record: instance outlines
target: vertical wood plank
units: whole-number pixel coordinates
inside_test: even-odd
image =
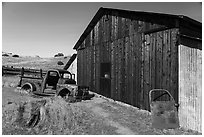
[[[133,104],[133,57],[134,59],[133,52],[133,35],[129,35],[129,39],[130,37],[129,42],[130,40],[129,44],[130,48],[129,61],[129,69],[130,67],[129,72],[129,88],[130,94],[129,98],[130,102],[128,103]]]
[[[125,90],[123,91],[125,91],[124,96],[125,94],[124,98],[126,99],[123,101],[127,103],[129,94],[128,85],[128,68],[129,70],[128,65],[128,58],[129,44],[129,38],[127,37],[125,37],[125,85],[124,86]]]
[[[115,39],[114,40],[120,39],[119,38],[118,29],[119,31],[118,26],[118,16],[114,16],[115,22],[115,28],[114,32],[115,36],[114,37]]]
[[[115,37],[115,17],[113,16],[111,16],[111,41],[114,41]]]
[[[180,106],[179,109],[179,113],[180,125],[185,128],[195,130],[201,132],[202,132],[202,128],[201,124],[202,118],[202,106],[201,108],[202,100],[202,88],[201,90],[202,82],[202,70],[201,72],[202,65],[202,61],[201,54],[202,54],[201,50],[197,49],[190,48],[183,45],[179,45],[179,102]]]
[[[141,78],[140,75],[141,69],[141,65],[139,64],[141,64],[140,60],[141,56],[141,52],[140,48],[141,46],[139,42],[140,41],[140,37],[139,33],[137,33],[134,35],[135,45],[135,67],[134,65],[135,71],[135,93],[134,91],[136,100],[135,102],[136,106],[140,108],[140,99],[141,89],[140,82]]]
[[[142,34],[141,37],[142,42],[141,45],[142,43],[141,48],[141,78],[140,76],[141,80],[141,87],[140,102],[140,108],[145,109],[144,94],[144,62],[145,52],[143,40],[144,40],[144,34]]]
[[[95,40],[95,36],[94,38],[95,34],[95,27],[93,30],[93,83],[95,93],[96,91],[96,51]]]
[[[118,42],[119,41],[115,40],[115,54],[114,52],[115,60],[115,95],[114,99],[117,100],[118,98],[118,66],[119,68],[118,59]]]
[[[121,50],[122,54],[122,57],[121,70],[122,68],[121,72],[122,70],[121,75],[121,95],[120,93],[121,96],[120,101],[124,101],[125,99],[125,73],[126,75],[125,71],[126,73],[125,62],[126,60],[125,59],[126,55],[125,57],[125,47],[126,43],[125,45],[126,41],[125,43],[125,38],[122,38],[122,42],[121,40],[122,44],[122,50],[121,48],[122,52]]]
[[[162,33],[163,38],[162,47],[163,51],[162,49],[162,60],[163,58],[162,67],[162,79],[163,77],[162,82],[162,87],[167,90],[168,90],[167,83],[166,84],[167,78],[167,69],[168,71],[167,64],[168,64],[167,59],[168,61],[167,56],[167,43],[166,38],[167,40],[167,36],[164,30]]]
[[[150,35],[150,54],[149,52],[150,56],[150,89],[148,90],[155,89],[155,70],[156,72],[155,67],[155,60],[156,62],[155,57],[155,46],[156,42],[155,41],[156,37],[155,33],[151,34]]]
[[[81,76],[80,71],[81,64],[80,60],[81,62],[80,55],[81,57],[80,51],[77,51],[77,77],[78,75],[77,79],[77,83],[79,86]]]
[[[178,30],[176,29],[172,29],[171,34],[171,54],[172,52],[171,61],[171,83],[170,81],[171,85],[171,92],[176,102],[178,102],[178,45],[176,45],[177,41],[177,34]]]
[[[125,25],[126,21],[125,23],[125,18],[121,18],[121,37],[124,38],[125,38],[125,27],[126,23]]]
[[[142,49],[142,35],[141,33],[137,33],[136,35],[137,37],[136,41],[137,45],[137,63],[136,67],[137,67],[136,75],[137,73],[136,77],[138,78],[137,81],[137,90],[138,94],[137,99],[139,109],[140,108],[142,108],[143,93],[142,88],[143,88],[142,83],[142,79],[141,81],[142,77],[142,59],[143,55],[141,54],[143,54]]]
[[[136,71],[137,70],[136,65],[137,61],[136,63],[136,54],[137,50],[136,52],[136,45],[137,47],[136,42],[136,37],[134,33],[133,34],[132,36],[133,40],[133,48],[132,46],[133,50],[132,57],[133,58],[132,63],[132,70],[133,68],[132,72],[133,82],[132,80],[133,88],[132,86],[133,94],[132,92],[133,96],[132,94],[133,104],[132,102],[133,106],[137,106],[137,96],[138,94],[137,93],[138,91],[136,87],[137,86],[137,82]],[[134,25],[133,28],[134,30]]]
[[[172,57],[171,50],[171,30],[167,30],[167,45],[166,43],[167,47],[167,60],[168,58],[167,65],[167,82],[168,92],[169,90],[171,94],[172,93],[171,84],[170,85],[171,81],[171,55]]]
[[[154,32],[153,37],[153,43],[152,47],[153,45],[152,56],[152,89],[155,88],[156,88],[156,84],[155,80],[156,76],[155,73],[156,75],[156,42],[157,36]]]
[[[122,30],[122,18],[120,17],[118,17],[118,39],[122,39],[123,35]]]
[[[122,81],[122,77],[121,73],[124,73],[120,70],[122,70],[122,48],[123,44],[122,46],[122,40],[120,39],[118,39],[118,45],[119,45],[118,49],[119,47],[118,52],[118,95],[117,100],[120,100],[121,98],[121,91]]]
[[[145,41],[146,41],[144,44],[144,85],[143,83],[144,87],[144,97],[145,109],[149,110],[149,103],[148,94],[150,87],[149,89],[150,84],[150,80],[149,82],[150,76],[150,70],[149,61],[150,57],[149,52],[149,45],[146,43],[147,41],[147,35],[145,35],[145,39],[144,37]]]
[[[126,18],[125,19],[125,23],[124,30],[125,28],[124,36],[127,37],[129,36],[129,29],[130,23],[130,19]]]
[[[109,43],[111,48],[111,98],[114,98],[114,92],[115,88],[114,79],[115,75],[114,74],[114,64],[115,66],[114,61],[114,46],[113,42],[111,43]]]
[[[108,35],[108,40],[107,38],[108,42],[112,42],[111,36],[112,34],[112,18],[109,14],[108,16],[108,22],[107,20],[108,24],[108,33],[107,31]]]

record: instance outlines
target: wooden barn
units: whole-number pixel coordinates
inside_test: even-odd
[[[202,24],[188,17],[180,15],[173,15],[157,13],[134,11],[106,8],[100,8],[87,27],[73,48],[77,51],[77,79],[78,85],[82,85],[89,86],[92,91],[113,99],[130,104],[142,109],[150,110],[148,94],[151,89],[161,88],[170,91],[177,103],[179,103],[179,114],[180,126],[201,132],[201,118],[202,100],[201,96],[202,88]]]

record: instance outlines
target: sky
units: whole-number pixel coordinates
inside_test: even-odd
[[[98,2],[75,2],[77,3],[69,2],[5,2],[2,6],[2,51],[9,52],[23,56],[35,56],[37,55],[41,57],[52,57],[59,52],[65,55],[71,55],[77,52],[73,48],[76,43],[86,28],[89,23],[96,13],[100,7],[114,8],[137,11],[142,11],[162,13],[172,14],[179,15],[184,15],[196,20],[202,23],[202,7],[201,3],[197,2],[173,2],[169,3],[165,2],[161,3],[157,2],[142,2],[108,2],[104,3]]]

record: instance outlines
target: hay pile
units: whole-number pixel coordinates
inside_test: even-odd
[[[70,104],[65,101],[60,97],[56,97],[54,98],[42,99],[34,101],[27,102],[23,102],[19,104],[14,103],[7,105],[10,107],[4,107],[3,114],[3,121],[2,134],[42,134],[40,135],[49,134],[53,135],[68,134],[74,134],[74,133],[76,129],[77,123],[76,117],[75,117],[71,107]]]
[[[40,107],[40,112],[41,118],[36,128],[41,129],[39,130],[44,131],[48,134],[72,134],[75,124],[74,117],[72,110],[69,104],[59,97],[56,98],[52,99],[51,99],[43,106]]]

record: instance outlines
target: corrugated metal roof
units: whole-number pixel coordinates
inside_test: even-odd
[[[101,7],[97,12],[79,39],[75,45],[73,49],[77,49],[81,44],[94,27],[101,18],[102,16],[106,15],[117,16],[125,18],[129,18],[131,19],[154,23],[164,25],[169,27],[173,27],[177,28],[181,27],[190,29],[191,31],[192,29],[197,32],[199,33],[194,37],[202,38],[202,23],[201,23],[186,16],[181,15],[177,15],[158,13],[149,12],[137,11],[132,11],[119,9],[105,8]]]

